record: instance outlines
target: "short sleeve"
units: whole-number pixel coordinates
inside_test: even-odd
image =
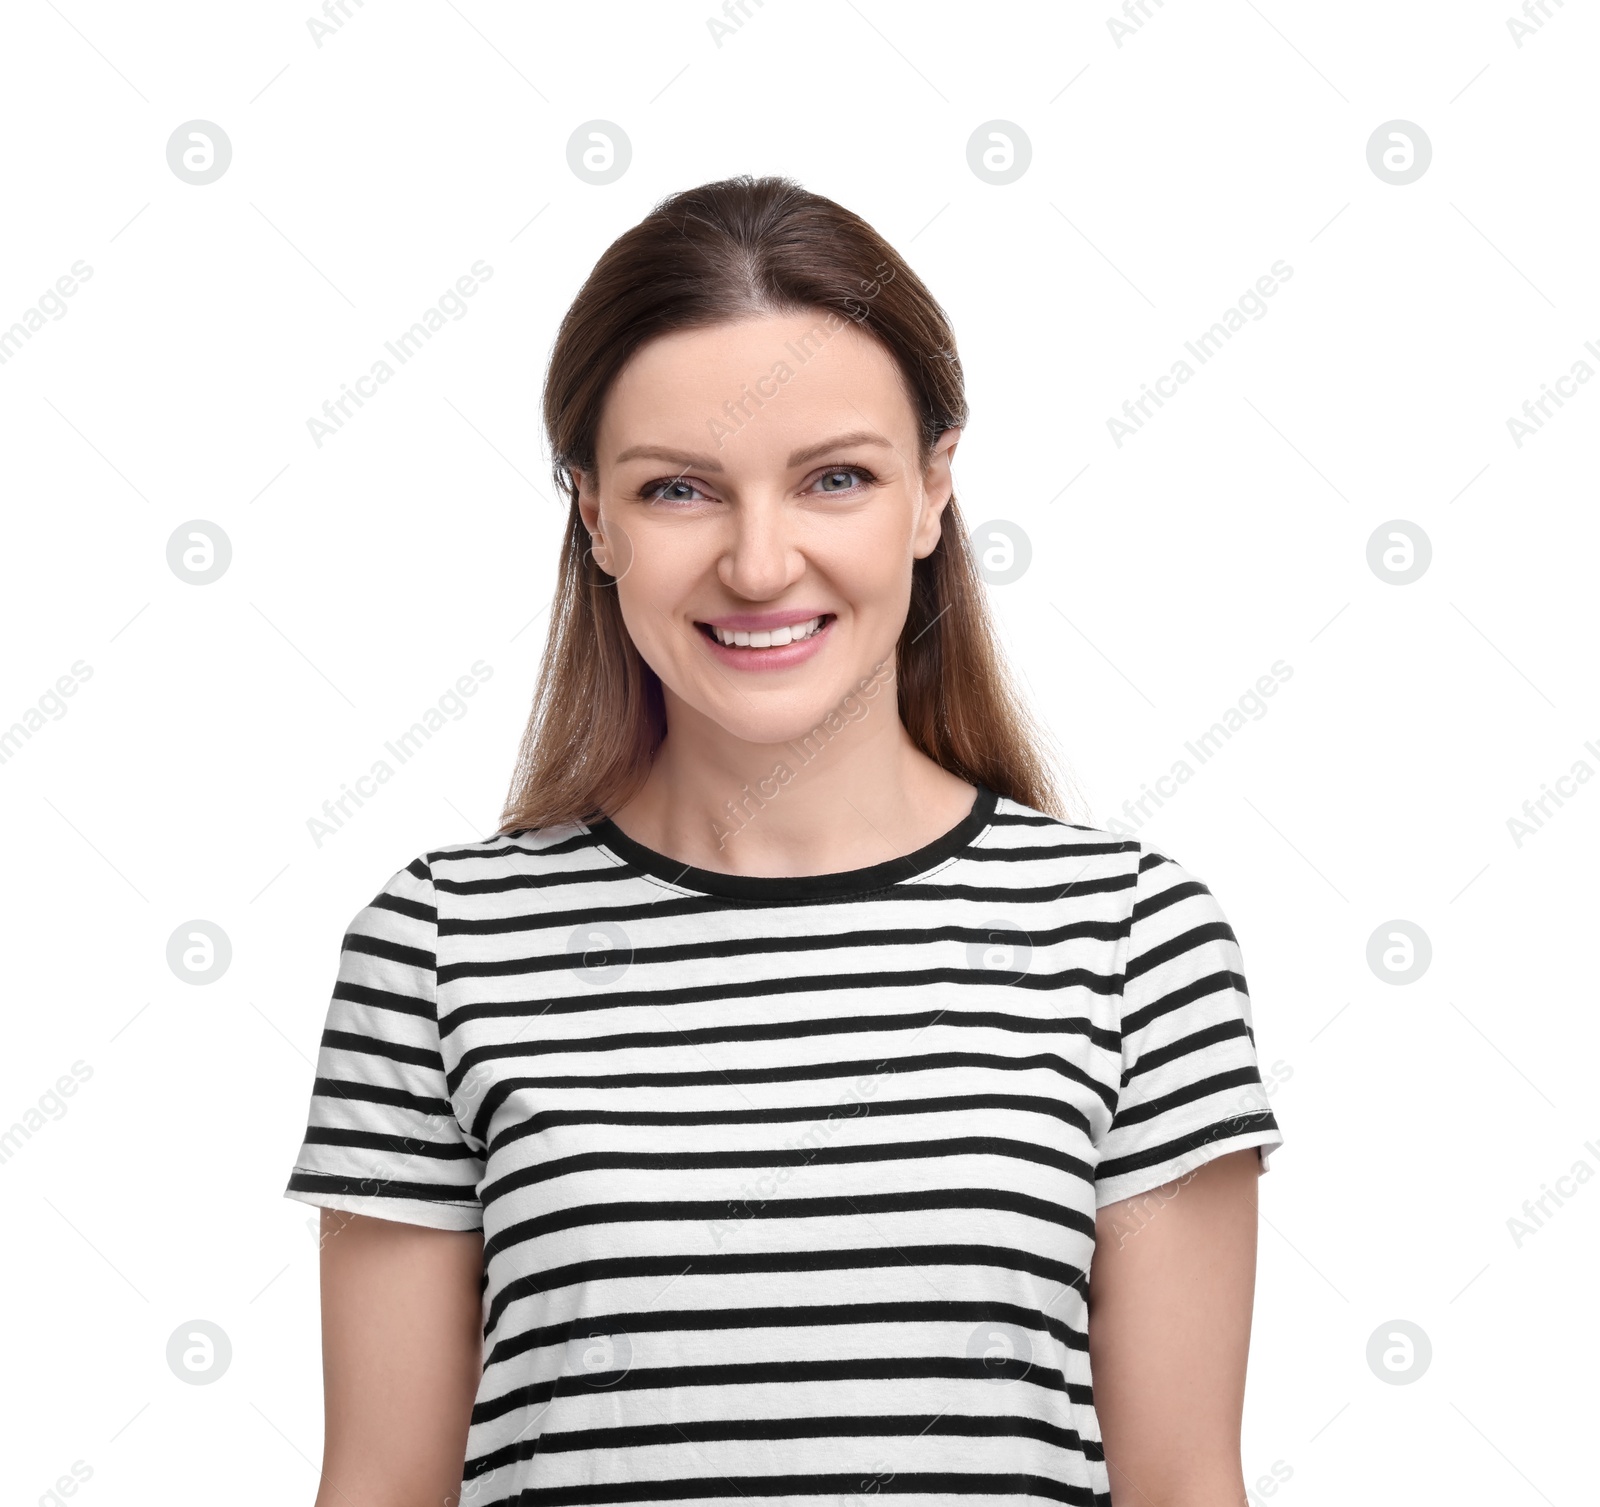
[[[1096,1178],[1097,1208],[1180,1179],[1212,1158],[1256,1146],[1266,1170],[1268,1152],[1284,1140],[1264,1090],[1257,1058],[1250,1003],[1239,944],[1220,906],[1205,884],[1174,860],[1146,846],[1141,849],[1121,991],[1121,1083],[1112,1121],[1102,1140]]]
[[[395,874],[353,920],[342,940],[338,971],[321,1038],[306,1131],[284,1196],[322,1207],[452,1230],[481,1229],[482,1207],[478,1190],[485,1169],[480,1151],[463,1131],[451,1102],[442,1055],[436,1004],[437,907],[431,868],[421,856]]]

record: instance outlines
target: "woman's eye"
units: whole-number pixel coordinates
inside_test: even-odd
[[[833,469],[822,474],[817,481],[823,492],[841,492],[853,490],[856,485],[869,483],[875,479],[872,473],[861,467],[848,466]]]
[[[667,504],[684,504],[707,499],[697,486],[680,477],[656,479],[642,486],[637,493],[639,499],[648,502]],[[808,490],[821,495],[844,495],[876,481],[876,476],[864,467],[843,465],[822,473]]]
[[[698,489],[681,478],[655,480],[641,488],[638,495],[642,500],[666,502],[685,502],[694,500],[692,496],[684,494],[698,494]]]

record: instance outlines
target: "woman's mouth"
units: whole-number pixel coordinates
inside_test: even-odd
[[[821,630],[826,623],[832,621],[833,614],[822,614],[799,622],[761,631],[738,629],[710,623],[697,623],[702,632],[726,647],[763,649],[806,640]]]
[[[806,617],[774,621],[778,614],[735,615],[721,622],[697,621],[695,625],[717,659],[724,664],[744,669],[783,669],[802,662],[818,651],[827,638],[837,615],[823,611]]]

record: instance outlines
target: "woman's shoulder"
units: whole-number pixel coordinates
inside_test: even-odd
[[[1117,824],[1101,825],[1089,820],[1079,820],[1045,813],[1010,797],[998,795],[990,821],[990,840],[992,846],[1049,853],[1074,853],[1086,857],[1096,855],[1128,855],[1136,860],[1145,849],[1136,837],[1116,830]]]
[[[1200,896],[1205,904],[1216,903],[1206,882],[1172,853],[1165,840],[1134,830],[1117,817],[1103,823],[1048,814],[1000,795],[981,845],[990,859],[1046,864],[1071,879],[1075,894],[1096,888],[1125,890],[1132,913],[1162,906],[1181,897]]]
[[[1142,833],[1117,816],[1100,823],[1092,818],[1077,819],[1048,814],[1004,795],[997,796],[990,826],[1013,846],[1064,846],[1088,852],[1126,854],[1143,872],[1164,864],[1182,868],[1164,841]]]
[[[588,826],[575,821],[550,826],[501,829],[480,838],[440,844],[425,850],[416,860],[431,869],[436,882],[497,872],[575,871],[587,868],[603,869],[611,866],[596,836]]]
[[[383,894],[416,894],[424,890],[470,894],[539,877],[581,877],[586,870],[609,871],[615,866],[586,826],[573,822],[549,827],[503,829],[479,838],[442,843],[423,849],[397,868],[383,886]]]

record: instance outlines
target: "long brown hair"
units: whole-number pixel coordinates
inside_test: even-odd
[[[774,313],[833,310],[879,340],[899,366],[920,422],[919,465],[925,468],[939,435],[966,422],[968,410],[953,333],[943,310],[899,254],[860,217],[785,177],[743,175],[672,194],[605,250],[562,320],[549,363],[542,403],[556,486],[571,502],[541,669],[500,831],[596,820],[619,809],[643,782],[667,727],[661,684],[626,632],[613,581],[594,561],[570,469],[593,471],[601,408],[613,381],[635,351],[656,336]],[[908,614],[896,651],[898,712],[915,745],[944,769],[1045,813],[1062,814],[1045,742],[1005,667],[955,498],[943,511],[941,538],[930,555],[915,562]]]

